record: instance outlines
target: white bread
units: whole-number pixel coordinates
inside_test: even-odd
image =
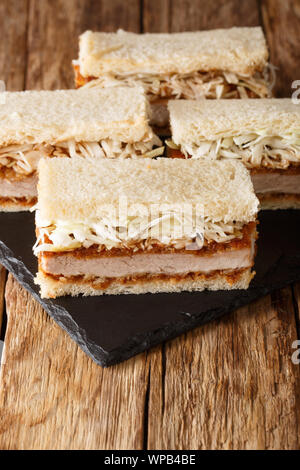
[[[14,143],[20,144],[31,143],[56,143],[71,139],[78,141],[97,141],[108,138],[126,142],[139,142],[152,136],[152,132],[148,124],[148,105],[142,89],[140,87],[134,88],[117,87],[110,89],[94,89],[43,91],[5,92],[0,96],[5,103],[0,105],[0,145],[4,146]]]
[[[173,141],[178,145],[185,143],[190,143],[199,144],[204,140],[215,140],[221,137],[225,137],[258,132],[264,132],[269,135],[283,135],[293,133],[300,133],[300,106],[292,103],[291,98],[283,99],[215,100],[189,101],[191,100],[170,100],[168,104]]]
[[[254,274],[249,267],[233,282],[228,281],[225,274],[219,273],[212,277],[199,276],[199,278],[194,280],[190,279],[185,279],[175,282],[172,280],[150,280],[146,282],[133,284],[129,286],[117,281],[112,282],[109,287],[104,290],[96,289],[87,283],[78,283],[56,280],[46,275],[42,272],[38,273],[35,279],[35,283],[41,286],[41,298],[54,298],[66,295],[77,296],[81,294],[85,296],[92,296],[106,294],[116,295],[121,294],[169,293],[174,293],[184,291],[202,291],[206,289],[214,290],[247,289]]]
[[[218,161],[211,163],[196,160],[166,159],[168,158],[134,160],[130,159],[120,161],[106,159],[90,162],[80,158],[65,159],[53,158],[41,160],[39,164],[38,204],[42,218],[53,222],[57,220],[72,221],[88,221],[102,218],[104,205],[107,217],[112,217],[121,197],[127,197],[128,208],[140,203],[148,206],[152,204],[203,204],[205,216],[214,221],[235,221],[247,223],[255,219],[258,207],[258,201],[254,193],[250,175],[242,163],[233,161]],[[112,209],[107,209],[108,204]]]
[[[181,73],[187,73],[199,71],[224,70],[249,75],[258,70],[262,70],[266,63],[268,54],[265,38],[261,27],[236,27],[229,29],[220,29],[208,31],[187,32],[170,34],[160,33],[136,34],[120,30],[116,33],[108,33],[87,31],[80,36],[79,58],[80,72],[83,77],[99,77],[104,73],[148,73],[152,74]]]

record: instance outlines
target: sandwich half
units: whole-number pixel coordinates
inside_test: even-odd
[[[138,160],[100,160],[92,164],[81,159],[54,159],[42,159],[39,164],[38,207],[36,215],[36,226],[37,240],[33,251],[38,257],[39,268],[36,282],[40,285],[42,297],[50,298],[65,295],[131,294],[228,289],[247,289],[253,275],[252,268],[255,254],[256,224],[258,201],[254,193],[249,173],[241,163],[233,161],[218,161],[210,164],[200,161],[173,160],[165,158]]]
[[[211,161],[232,159],[241,161],[250,171],[254,189],[261,203],[263,209],[275,209],[300,208],[300,107],[292,103],[291,99],[255,99],[253,100],[228,100],[194,102],[194,101],[169,101],[170,120],[172,131],[172,140],[168,142],[169,147],[168,152],[169,156],[198,159]]]
[[[235,98],[268,97],[268,70],[267,66],[268,52],[263,32],[261,27],[235,27],[230,29],[221,29],[206,31],[174,33],[159,33],[137,34],[120,30],[116,33],[93,32],[88,31],[80,36],[79,47],[79,59],[73,62],[77,88],[84,85],[89,86],[111,87],[125,84],[131,86],[137,83],[143,86],[152,106],[152,124],[158,127],[164,127],[169,123],[166,105],[168,99]]]
[[[90,90],[8,92],[1,94],[0,119],[0,211],[16,211],[29,209],[36,203],[37,193],[37,165],[40,157],[69,157],[80,156],[86,159],[155,156],[163,152],[163,148],[153,150],[155,146],[160,146],[161,142],[153,133],[148,124],[148,102],[141,88],[133,89],[124,87],[111,90],[94,89]]]

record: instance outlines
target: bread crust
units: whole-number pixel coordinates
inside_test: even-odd
[[[249,268],[242,270],[229,273],[219,272],[209,275],[193,273],[182,278],[168,278],[146,279],[129,283],[119,279],[111,280],[107,286],[103,283],[101,288],[98,280],[86,280],[83,282],[65,279],[61,280],[45,274],[41,270],[35,278],[35,283],[41,287],[41,298],[54,298],[66,295],[77,296],[81,294],[84,296],[91,296],[107,294],[113,295],[126,294],[165,293],[174,293],[184,291],[188,291],[219,290],[247,289],[251,280],[255,273]]]
[[[160,33],[136,34],[120,30],[116,33],[108,33],[87,31],[79,37],[79,56],[80,72],[83,77],[98,77],[105,73],[148,73],[152,74],[183,73],[189,73],[197,71],[223,70],[247,75],[251,75],[257,70],[262,70],[268,60],[268,51],[263,32],[261,27],[236,27],[228,29],[215,29],[217,30],[177,33]]]
[[[216,140],[222,137],[227,137],[258,132],[264,132],[268,135],[277,136],[293,133],[300,133],[300,106],[293,104],[291,99],[287,98],[279,99],[269,98],[271,99],[257,99],[241,100],[237,99],[227,100],[204,100],[200,101],[180,100],[170,100],[168,104],[173,141],[178,145],[185,143],[190,143],[199,144],[204,140]]]
[[[6,146],[12,144],[21,144],[44,143],[53,144],[72,139],[78,142],[83,141],[99,141],[106,138],[126,142],[138,142],[150,139],[154,135],[148,124],[148,104],[142,88],[117,87],[113,89],[91,89],[44,91],[7,92],[3,94],[5,105],[0,106],[0,146]]]

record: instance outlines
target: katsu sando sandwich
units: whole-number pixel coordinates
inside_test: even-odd
[[[131,86],[138,83],[143,86],[152,106],[153,112],[152,123],[157,126],[164,127],[168,121],[166,104],[169,99],[234,98],[255,98],[268,96],[268,70],[267,66],[268,52],[263,32],[261,27],[235,27],[230,29],[221,29],[206,31],[174,33],[136,34],[120,30],[116,33],[93,32],[88,31],[80,36],[79,47],[79,59],[73,62],[77,88],[84,85],[89,86],[111,87],[123,84]]]
[[[254,261],[258,201],[253,191],[249,173],[241,163],[233,161],[219,161],[207,164],[201,161],[172,160],[166,158],[138,160],[99,160],[93,164],[79,159],[42,159],[39,165],[38,208],[36,216],[37,241],[33,250],[38,257],[39,270],[36,281],[40,286],[42,297],[51,298],[68,294],[72,295],[131,294],[225,289],[246,289],[253,275],[251,269]]]
[[[133,90],[127,87],[113,89],[113,91],[96,89],[90,90],[5,92],[1,95],[0,120],[0,211],[14,211],[30,209],[36,202],[37,166],[40,157],[69,157],[80,156],[84,158],[102,158],[155,156],[164,150],[154,150],[154,146],[161,146],[160,141],[153,133],[148,124],[147,102],[142,89]]]
[[[250,171],[255,191],[262,204],[262,208],[269,209],[300,208],[300,107],[288,99],[258,99],[256,100],[235,100],[203,101],[199,103],[191,101],[170,101],[169,106],[172,135],[172,141],[168,141],[169,148],[168,152],[169,156],[207,160],[211,161],[232,159],[241,161]]]

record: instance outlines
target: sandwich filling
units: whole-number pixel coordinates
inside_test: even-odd
[[[75,140],[71,140],[54,144],[15,144],[0,148],[0,198],[24,198],[27,200],[37,197],[36,183],[37,183],[36,173],[39,160],[46,157],[80,157],[92,160],[96,158],[137,158],[141,157],[150,158],[163,154],[164,149],[158,136],[153,135],[153,137],[147,141],[130,143],[120,142],[109,139],[105,139],[98,142],[75,142]]]
[[[73,61],[76,85],[78,87],[84,86],[89,87],[99,86],[103,88],[123,85],[130,86],[142,85],[151,103],[163,98],[172,99],[189,99],[196,100],[204,98],[218,99],[221,98],[257,98],[268,97],[270,93],[268,88],[270,67],[261,72],[257,71],[254,75],[240,75],[235,73],[222,71],[197,72],[182,74],[171,74],[157,75],[149,73],[129,74],[105,74],[101,77],[83,77],[80,72],[80,66],[77,61]]]
[[[147,279],[160,277],[181,279],[192,273],[210,276],[214,273],[233,273],[248,269],[253,265],[256,230],[256,222],[246,224],[234,222],[228,223],[214,222],[201,218],[193,220],[193,230],[185,233],[174,212],[170,217],[168,229],[162,230],[162,225],[166,224],[166,213],[153,220],[149,224],[137,217],[130,218],[126,227],[116,227],[106,220],[89,224],[62,222],[51,223],[41,220],[37,210],[37,241],[34,250],[39,259],[39,268],[45,275],[67,281],[77,279],[77,282],[98,281],[103,284],[108,280],[119,279],[123,282],[138,282]]]
[[[255,133],[232,137],[226,137],[215,140],[210,140],[204,141],[200,144],[185,144],[177,145],[172,141],[167,141],[170,156],[174,158],[214,159],[239,159],[250,170],[255,192],[259,194],[265,193],[300,194],[300,134],[294,134],[283,136],[271,136]]]
[[[156,279],[162,277],[166,279],[182,279],[192,274],[197,275],[201,274],[207,277],[222,273],[226,276],[241,273],[246,269],[250,269],[253,265],[255,240],[256,236],[255,224],[249,224],[244,228],[242,238],[221,244],[206,245],[200,250],[189,250],[154,247],[150,250],[135,252],[131,250],[108,250],[100,251],[94,246],[89,249],[78,249],[68,252],[39,252],[39,269],[46,275],[56,279],[69,281],[75,279],[79,282],[96,281],[103,283],[108,281],[121,279],[123,283],[127,282],[137,282],[152,278]]]
[[[300,195],[300,165],[296,166],[292,166],[284,170],[275,170],[259,169],[255,169],[251,171],[251,177],[253,184],[255,192],[263,195],[263,194],[267,195],[272,193],[296,195]]]
[[[31,199],[37,197],[37,178],[36,174],[23,178],[13,179],[0,178],[0,197],[9,199],[12,198],[22,198]]]

